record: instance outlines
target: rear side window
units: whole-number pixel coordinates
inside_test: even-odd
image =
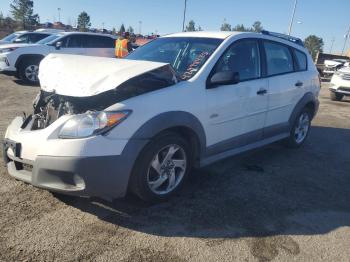
[[[69,35],[65,40],[63,44],[64,44],[65,47],[70,48],[83,48],[84,46],[84,39],[83,35]]]
[[[307,59],[306,55],[302,52],[295,49],[294,52],[296,60],[297,70],[300,71],[306,71],[307,69]]]
[[[287,73],[292,72],[294,71],[292,54],[287,46],[273,42],[265,41],[264,43],[264,47],[266,55],[267,69],[267,73],[269,76]]]
[[[110,37],[104,36],[92,36],[92,35],[86,37],[86,47],[89,48],[114,48],[115,46],[115,40]]]

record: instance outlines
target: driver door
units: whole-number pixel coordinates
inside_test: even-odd
[[[216,154],[230,149],[240,147],[258,141],[262,139],[264,124],[268,106],[268,100],[267,95],[268,87],[268,83],[266,79],[261,77],[261,60],[259,44],[258,40],[252,39],[244,39],[235,42],[228,48],[218,61],[209,76],[209,78],[218,72],[228,71],[239,73],[240,82],[236,84],[222,85],[206,90],[208,124],[206,128],[207,136],[208,154]]]

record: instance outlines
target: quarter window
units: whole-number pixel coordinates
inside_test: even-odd
[[[294,71],[293,64],[293,59],[290,51],[288,47],[284,45],[272,42],[264,42],[264,47],[266,55],[267,69],[267,73],[269,76],[274,75],[287,73],[292,72]]]
[[[296,61],[298,71],[303,71],[307,70],[307,60],[306,56],[303,52],[296,50],[294,50]]]
[[[260,59],[258,42],[254,40],[244,40],[234,44],[229,47],[225,52],[216,65],[214,73],[226,71],[230,71],[239,73],[240,81],[255,79],[261,77],[260,66]]]

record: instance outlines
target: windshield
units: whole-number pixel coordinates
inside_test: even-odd
[[[158,62],[169,63],[174,68],[180,79],[187,80],[195,75],[223,40],[222,39],[189,37],[163,37],[150,42],[144,46],[140,47],[126,57],[126,59],[137,60],[142,60]]]
[[[19,36],[19,34],[17,33],[13,33],[7,36],[0,40],[3,41],[10,42],[15,39],[15,38]]]
[[[61,34],[54,34],[56,35],[51,35],[37,42],[37,44],[49,44],[58,38],[62,36]]]

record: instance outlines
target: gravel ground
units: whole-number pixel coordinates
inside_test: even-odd
[[[132,197],[115,201],[111,203],[96,199],[76,198],[55,195],[11,178],[4,167],[0,166],[0,261],[75,261],[79,260],[110,261],[310,261],[349,261],[350,253],[350,99],[340,102],[330,102],[326,83],[324,83],[320,97],[321,105],[308,140],[302,149],[292,150],[276,144],[219,162],[204,169],[195,171],[189,182],[181,193],[168,202],[152,206],[148,206]],[[6,127],[14,116],[31,110],[31,103],[39,88],[26,86],[11,77],[0,75],[0,136],[3,137]]]

